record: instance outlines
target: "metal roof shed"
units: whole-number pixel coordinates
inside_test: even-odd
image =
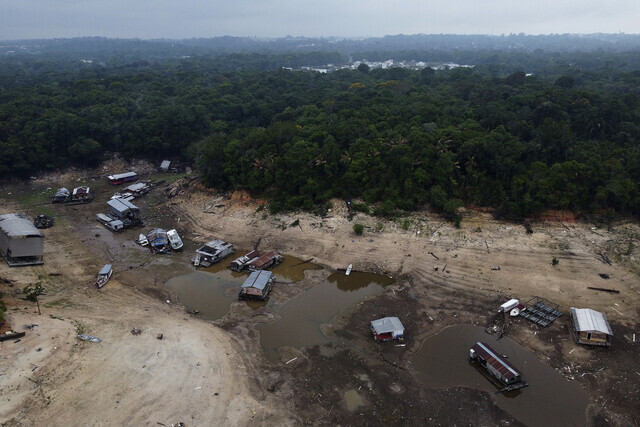
[[[274,274],[271,271],[258,271],[252,272],[243,284],[240,291],[239,296],[240,299],[266,299],[270,291],[275,278]]]
[[[603,313],[590,309],[582,309],[571,307],[571,319],[575,338],[578,343],[590,345],[611,346],[611,341],[613,333],[606,317]]]
[[[398,317],[386,317],[372,321],[370,326],[376,340],[385,341],[395,339],[403,339],[404,331],[404,327]]]
[[[26,216],[19,214],[12,213],[8,214],[0,215],[0,250],[10,266],[42,264],[44,234],[34,226],[34,225]]]
[[[121,218],[129,213],[135,213],[139,212],[139,208],[127,200],[119,198],[115,199],[112,199],[106,202],[110,207],[113,214]]]

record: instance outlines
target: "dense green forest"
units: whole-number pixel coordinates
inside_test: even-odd
[[[244,189],[269,198],[272,210],[291,209],[322,210],[331,197],[358,198],[371,205],[379,215],[392,215],[399,210],[412,210],[427,205],[451,215],[460,205],[493,206],[498,214],[514,217],[530,216],[550,208],[638,215],[640,211],[638,188],[640,181],[640,52],[558,53],[483,50],[444,52],[403,50],[390,53],[400,58],[431,61],[467,58],[471,68],[409,70],[401,68],[374,69],[366,65],[327,73],[295,69],[301,66],[346,62],[344,52],[203,53],[188,57],[139,58],[134,51],[102,61],[83,62],[67,52],[4,56],[0,61],[0,178],[25,177],[71,165],[95,166],[106,153],[118,152],[130,157],[182,159],[196,165],[205,184],[223,189]],[[370,60],[385,59],[385,53],[368,52]]]

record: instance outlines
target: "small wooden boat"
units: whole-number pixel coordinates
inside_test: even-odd
[[[98,288],[102,287],[107,283],[111,276],[113,272],[111,264],[107,264],[99,271],[98,276],[96,284]]]
[[[350,263],[346,270],[345,275],[349,276],[352,270],[353,266],[352,264],[351,264]]]

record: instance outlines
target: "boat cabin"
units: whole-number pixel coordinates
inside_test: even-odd
[[[571,320],[575,339],[578,343],[588,345],[607,346],[611,346],[613,334],[612,330],[606,317],[603,313],[590,309],[581,309],[571,307]]]
[[[221,240],[216,239],[208,242],[197,250],[196,251],[196,257],[194,261],[194,265],[200,265],[204,267],[208,267],[213,264],[234,253],[233,244],[225,242]]]

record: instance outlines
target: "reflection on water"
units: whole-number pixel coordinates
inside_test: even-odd
[[[347,276],[341,273],[346,280],[338,279],[336,274],[330,276],[328,280],[319,284],[280,307],[274,306],[273,310],[281,316],[280,320],[269,324],[259,325],[261,344],[267,357],[271,360],[277,360],[279,356],[277,349],[282,346],[302,347],[326,343],[330,341],[321,331],[320,325],[330,322],[340,311],[360,301],[365,297],[378,294],[383,291],[383,286],[390,284],[392,280],[385,276],[364,273]],[[342,290],[338,285],[342,282]]]
[[[555,426],[584,425],[586,421],[587,394],[577,381],[568,381],[552,368],[540,362],[535,356],[507,337],[496,341],[494,336],[486,334],[483,328],[470,325],[463,325],[448,328],[425,341],[418,352],[411,359],[420,380],[429,386],[446,388],[457,386],[463,386],[491,392],[497,405],[523,423],[531,425],[551,425]],[[505,393],[496,393],[498,389],[495,384],[467,360],[470,347],[478,341],[485,342],[501,354],[507,355],[510,362],[523,373],[523,377],[530,385],[519,392]]]

